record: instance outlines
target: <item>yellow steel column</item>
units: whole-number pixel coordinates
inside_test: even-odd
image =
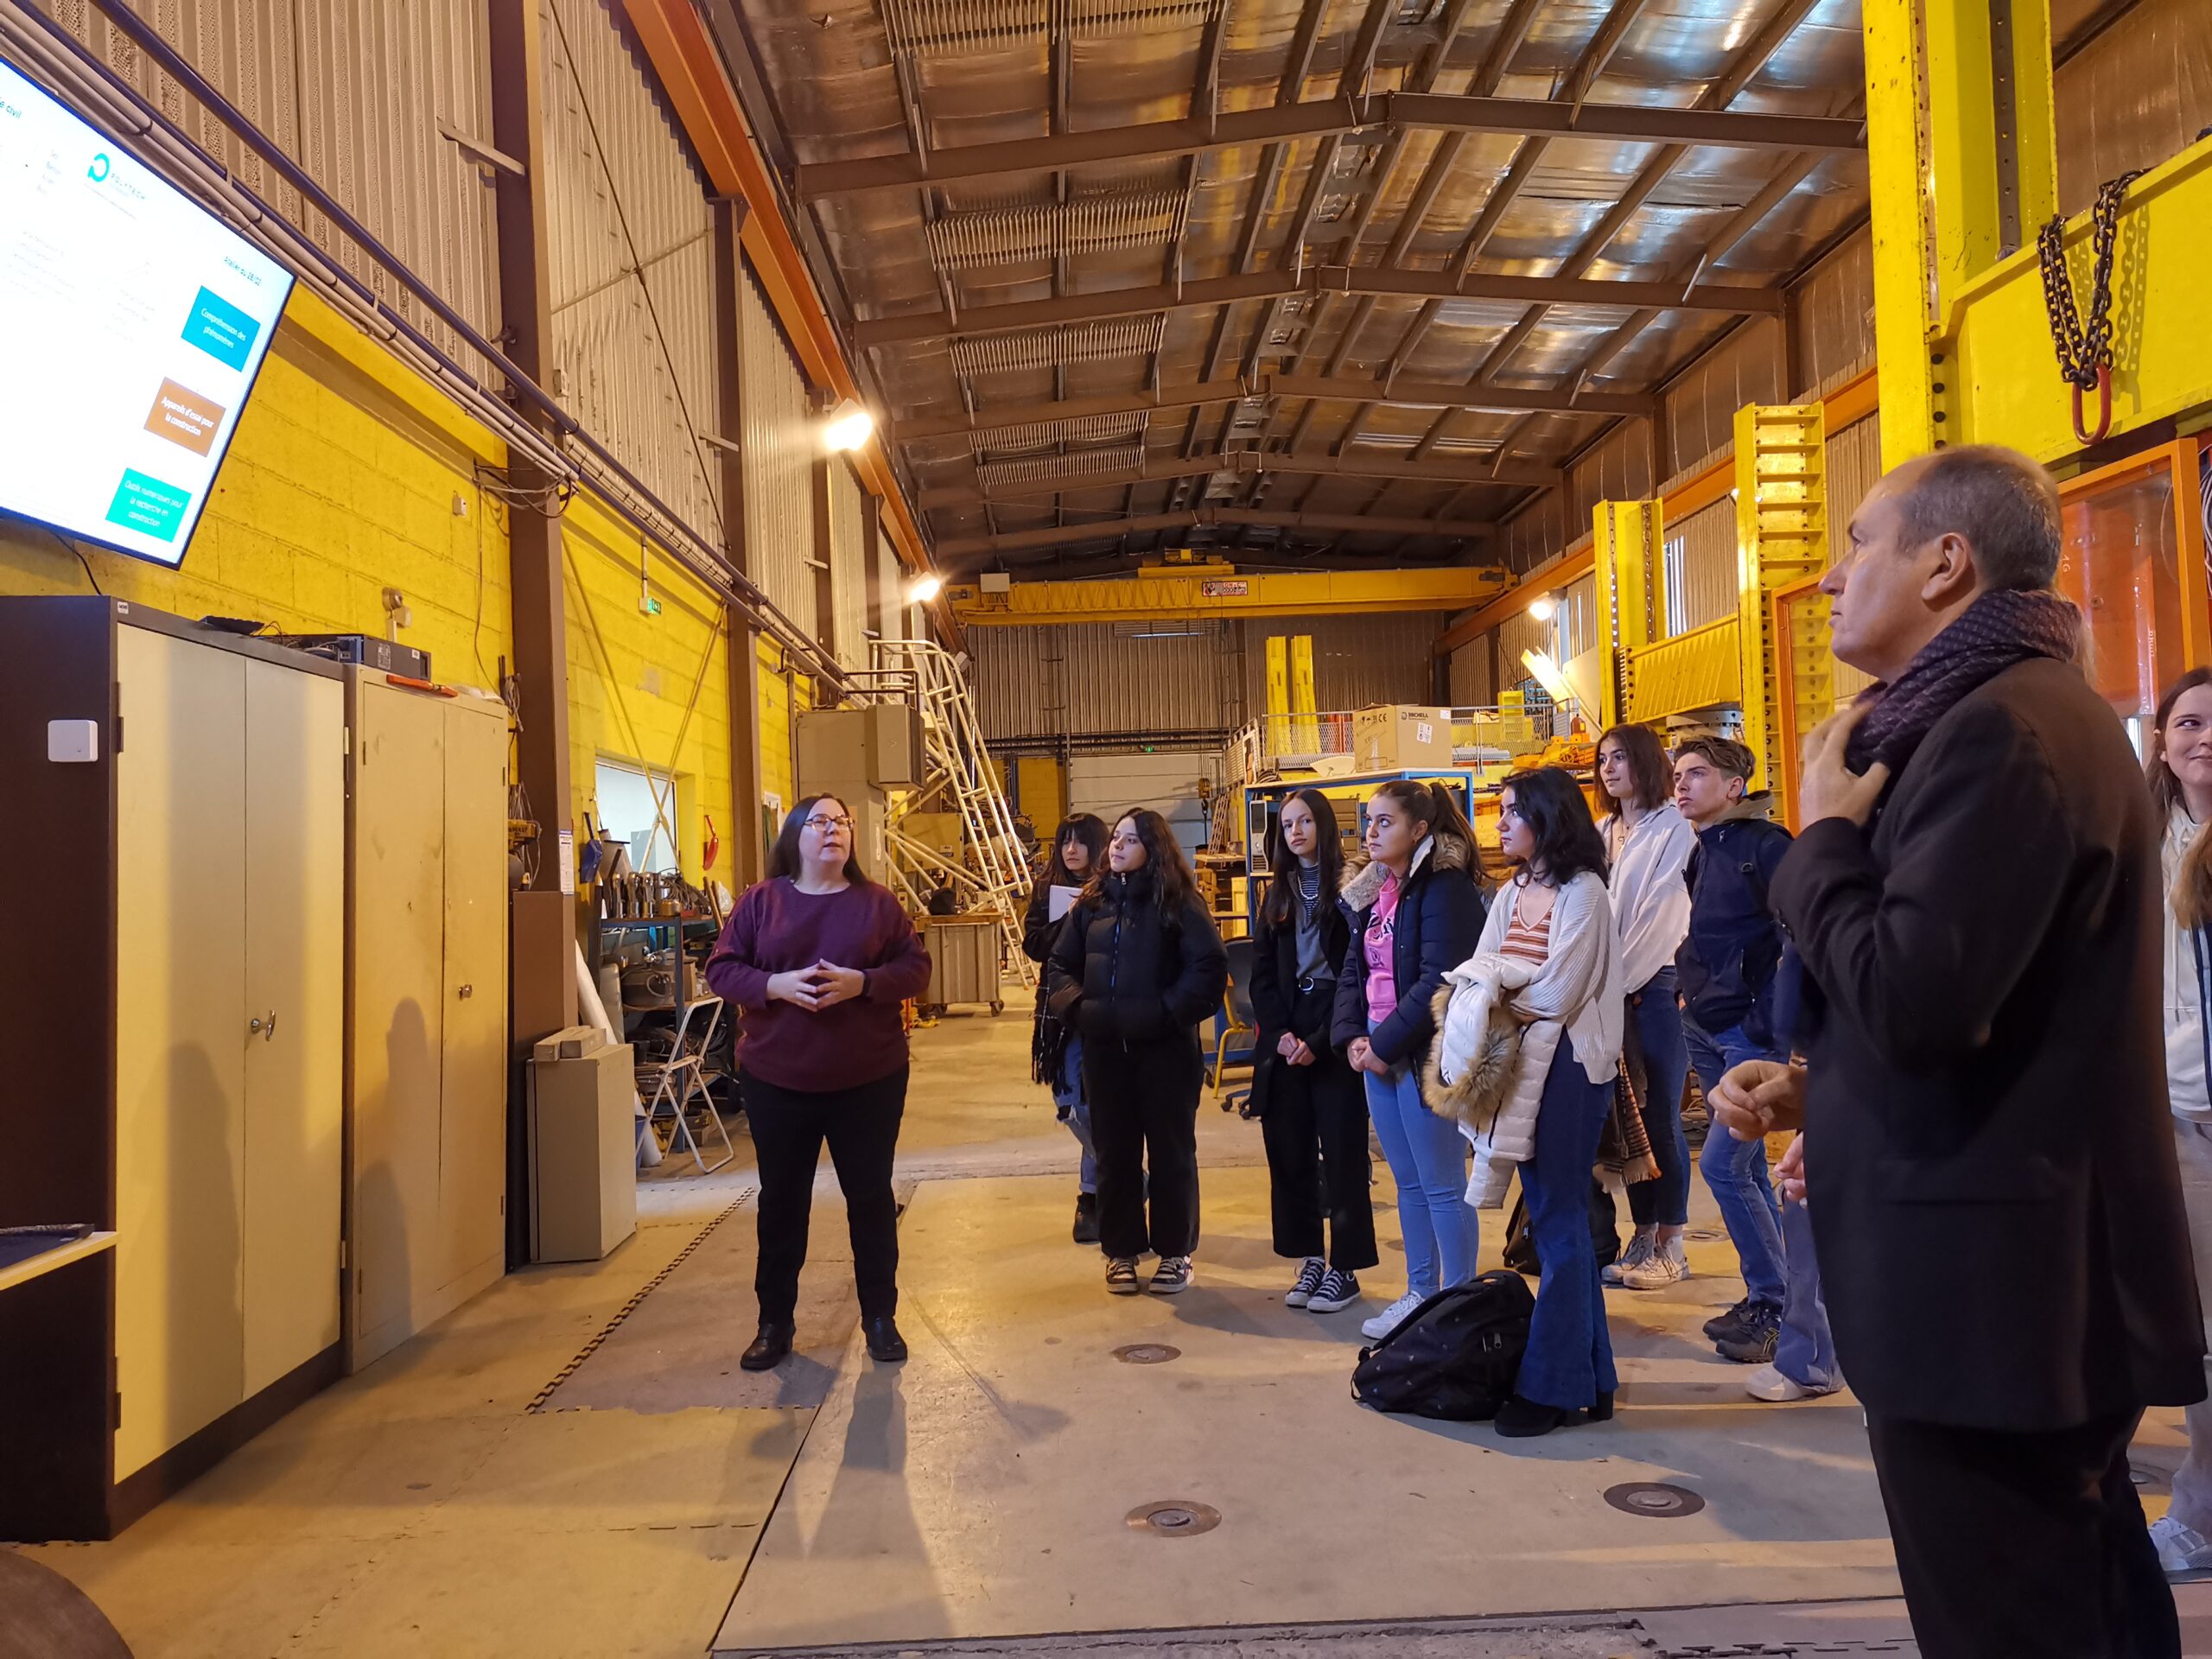
[[[1306,633],[1290,638],[1290,710],[1296,718],[1293,721],[1293,746],[1295,752],[1305,755],[1319,753],[1320,741],[1318,723],[1313,637]]]
[[[1956,303],[1974,280],[2033,240],[2056,207],[2056,157],[2048,0],[1863,0],[1868,95],[1868,149],[1884,464],[1889,466],[1944,444],[2005,435],[1968,432],[1961,415],[1971,410],[1951,330]]]
[[[1605,671],[1599,686],[1600,730],[1627,719],[1634,654],[1652,642],[1655,581],[1661,565],[1660,505],[1656,501],[1599,501],[1593,509],[1593,564],[1597,586],[1597,607],[1605,653]]]
[[[1262,726],[1261,746],[1263,758],[1290,752],[1287,639],[1282,635],[1269,635],[1265,643],[1266,703]]]
[[[1759,762],[1758,788],[1781,789],[1786,771],[1794,778],[1799,757],[1782,753],[1782,701],[1796,699],[1797,687],[1780,684],[1774,638],[1773,601],[1777,589],[1827,568],[1827,547],[1824,414],[1821,404],[1790,406],[1746,405],[1737,412],[1734,444],[1740,597],[1738,626],[1745,741]]]

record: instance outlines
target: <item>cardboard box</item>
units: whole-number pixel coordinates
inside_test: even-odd
[[[1354,714],[1354,753],[1360,772],[1451,769],[1453,762],[1453,742],[1449,709],[1404,705],[1376,705]]]

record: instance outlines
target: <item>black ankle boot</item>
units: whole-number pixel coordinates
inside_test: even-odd
[[[905,1361],[908,1357],[908,1348],[890,1314],[867,1318],[863,1322],[864,1340],[868,1353],[880,1363],[893,1363]]]
[[[1601,1391],[1597,1396],[1595,1403],[1586,1410],[1586,1420],[1593,1423],[1611,1421],[1614,1414],[1614,1396],[1612,1391]]]
[[[1096,1194],[1092,1193],[1078,1193],[1072,1229],[1072,1241],[1080,1245],[1097,1244],[1100,1236]]]
[[[1547,1434],[1571,1421],[1577,1414],[1560,1408],[1530,1401],[1515,1393],[1500,1408],[1494,1419],[1497,1433],[1503,1438],[1532,1438]]]
[[[741,1367],[749,1372],[772,1370],[791,1353],[795,1332],[794,1325],[787,1322],[763,1322],[760,1325],[754,1340],[741,1357]]]

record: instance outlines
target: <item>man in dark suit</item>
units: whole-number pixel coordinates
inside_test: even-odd
[[[1804,966],[1808,1047],[1802,1073],[1754,1062],[1731,1073],[1714,1102],[1720,1121],[1746,1135],[1787,1124],[1802,1107],[1808,1207],[1840,1364],[1861,1398],[1915,1630],[1926,1659],[2179,1659],[2177,1617],[2129,1474],[2126,1450],[2144,1408],[2203,1398],[2202,1336],[2164,1084],[2158,830],[2121,724],[2075,666],[2081,616],[2052,590],[2061,550],[2056,490],[2044,470],[2013,451],[1974,446],[1914,459],[1881,479],[1851,521],[1849,546],[1826,577],[1835,655],[1883,683],[1814,738],[1802,788],[1805,827],[1771,889]]]

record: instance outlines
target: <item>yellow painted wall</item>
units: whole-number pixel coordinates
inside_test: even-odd
[[[705,819],[713,818],[721,845],[709,874],[734,889],[728,711],[728,662],[720,601],[656,550],[645,561],[658,615],[640,610],[640,547],[626,525],[582,493],[573,499],[563,521],[564,599],[568,645],[571,790],[579,819],[588,812],[597,823],[596,761],[604,756],[672,775],[677,785],[673,822],[682,869],[695,880],[702,869]]]
[[[505,512],[478,489],[477,462],[504,463],[504,446],[448,404],[447,421],[435,423],[327,342],[330,329],[355,332],[308,294],[295,292],[181,569],[86,547],[82,550],[101,589],[111,596],[188,617],[222,613],[270,621],[287,632],[385,632],[381,590],[390,585],[404,593],[414,620],[399,639],[429,652],[440,678],[493,688],[500,656],[511,651]],[[40,594],[91,592],[84,566],[51,532],[0,518],[0,594]]]
[[[810,677],[796,674],[785,678],[784,654],[777,643],[763,637],[760,642],[760,739],[763,792],[776,798],[785,812],[797,803],[793,736],[797,716],[815,706]]]
[[[1041,843],[1048,842],[1058,823],[1065,817],[1065,795],[1063,769],[1058,760],[1049,756],[1020,757],[1015,763],[1016,797],[1020,810],[1033,823]]]

